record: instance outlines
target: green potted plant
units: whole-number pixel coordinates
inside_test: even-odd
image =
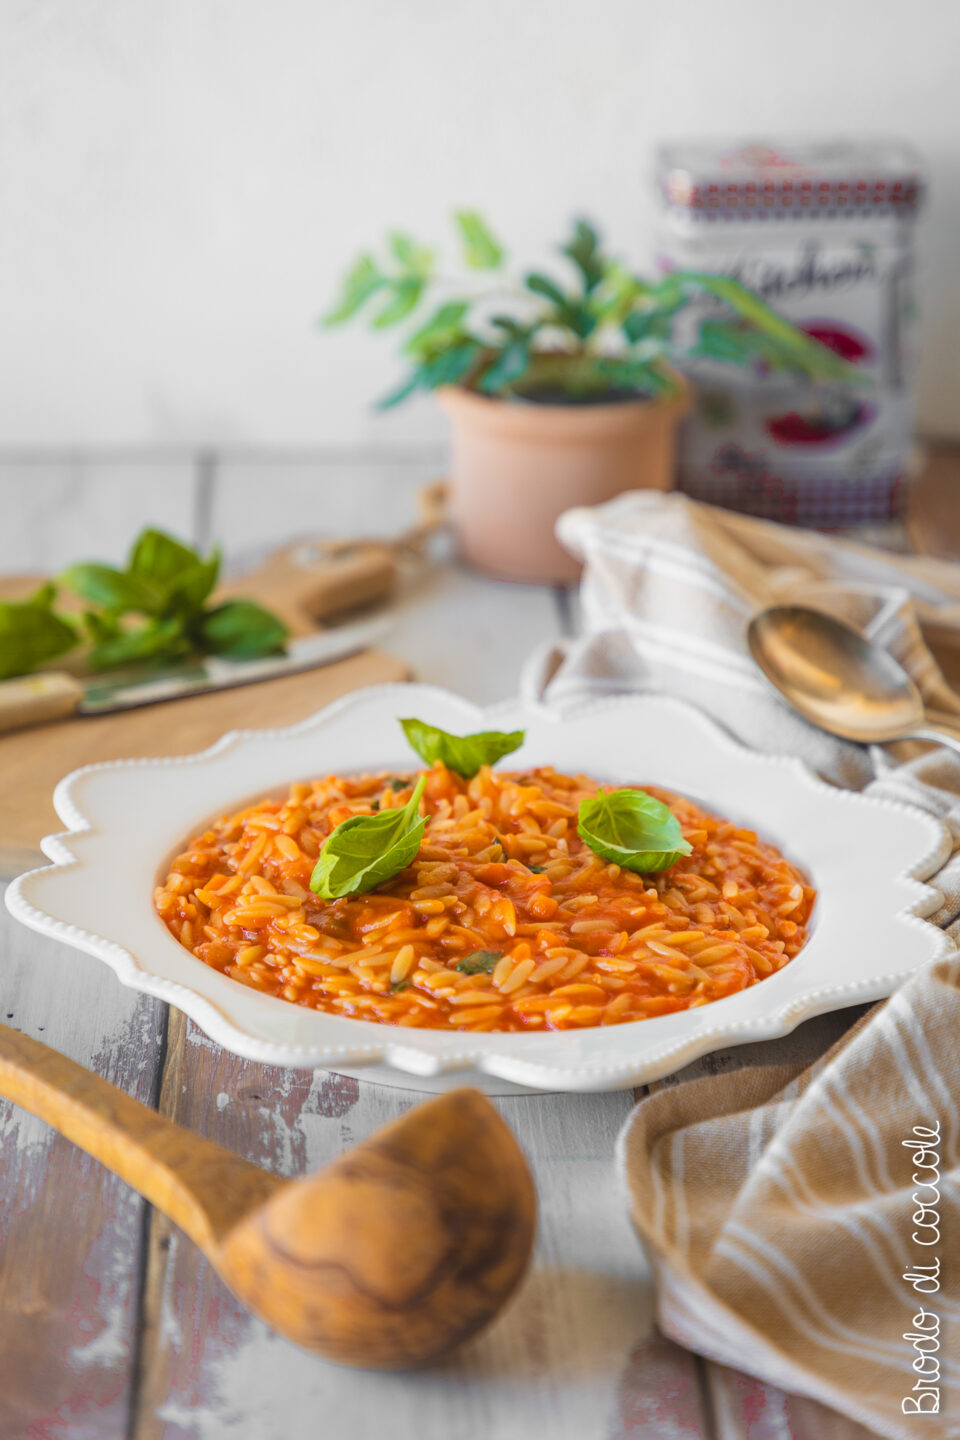
[[[776,313],[749,289],[730,277],[679,271],[645,281],[603,250],[595,228],[579,219],[561,250],[564,274],[510,272],[503,249],[479,215],[464,210],[455,214],[465,272],[453,278],[438,267],[436,254],[404,234],[390,234],[384,260],[367,253],[356,259],[324,324],[334,327],[365,312],[377,331],[409,323],[401,347],[409,373],[379,404],[389,408],[419,390],[434,390],[452,425],[451,507],[463,557],[485,570],[515,580],[555,582],[574,578],[578,566],[553,537],[556,517],[570,506],[599,503],[633,487],[668,489],[672,485],[676,428],[688,402],[687,384],[672,362],[690,356],[799,373],[810,380],[858,384],[854,368]],[[693,301],[699,310],[681,320]]]

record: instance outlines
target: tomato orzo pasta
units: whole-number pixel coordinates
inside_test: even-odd
[[[172,934],[199,959],[240,983],[302,1006],[392,1025],[476,1032],[558,1030],[628,1022],[700,1006],[755,984],[787,964],[805,943],[815,892],[788,859],[753,833],[703,811],[689,799],[649,786],[647,792],[669,805],[693,851],[659,874],[639,875],[599,858],[576,834],[579,801],[615,787],[545,767],[513,773],[484,767],[467,780],[438,763],[428,772],[420,811],[428,820],[415,860],[398,874],[368,892],[323,902],[308,888],[319,850],[332,830],[348,817],[402,807],[410,799],[417,775],[336,776],[292,785],[283,799],[266,799],[219,820],[188,843],[155,893],[155,907]]]

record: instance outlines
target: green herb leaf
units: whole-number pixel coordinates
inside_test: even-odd
[[[87,616],[88,628],[95,641],[87,659],[89,667],[94,670],[106,670],[123,666],[150,662],[179,661],[189,657],[193,649],[189,637],[185,634],[182,621],[176,617],[159,621],[150,620],[134,629],[125,629],[98,616]]]
[[[128,572],[144,577],[166,587],[183,572],[197,565],[201,558],[198,552],[163,532],[152,528],[146,528],[137,538],[132,546],[128,561]]]
[[[401,792],[410,786],[411,780],[396,776],[387,777],[385,784],[395,793]]]
[[[491,765],[523,744],[526,732],[522,730],[508,733],[496,731],[480,732],[461,738],[413,717],[399,720],[408,742],[426,764],[431,765],[438,760],[464,778],[472,778],[484,764]]]
[[[163,609],[164,590],[151,580],[143,576],[121,571],[108,565],[89,563],[72,565],[60,576],[60,583],[90,603],[115,611],[131,611],[156,616]]]
[[[526,868],[532,873],[537,874],[542,874],[546,873],[546,867],[541,866],[534,864],[528,864]]]
[[[506,345],[492,366],[484,372],[479,383],[479,389],[488,394],[502,393],[514,382],[522,377],[530,366],[530,351],[526,339],[517,339]]]
[[[169,583],[164,604],[165,613],[178,611],[189,615],[199,610],[215,588],[219,575],[221,558],[219,550],[214,550],[206,561],[200,560],[184,570]]]
[[[581,219],[575,222],[573,236],[561,249],[574,263],[582,275],[585,292],[589,294],[604,279],[605,267],[599,249],[599,238],[595,230],[587,221]]]
[[[625,788],[581,801],[578,813],[578,834],[594,853],[627,869],[639,873],[653,873],[664,870],[692,851],[691,845],[684,839],[678,822],[669,807],[643,791]]]
[[[398,403],[418,388],[432,390],[444,385],[455,385],[471,370],[481,351],[480,343],[471,339],[443,351],[432,359],[418,366],[411,376],[399,387],[378,402],[379,408],[386,409]]]
[[[404,346],[406,353],[415,356],[426,356],[441,346],[449,345],[453,340],[463,338],[462,323],[470,307],[467,302],[450,302],[440,306],[422,327],[411,336]]]
[[[432,267],[434,256],[430,250],[420,245],[408,235],[400,232],[392,232],[389,237],[389,246],[394,256],[401,265],[419,275],[426,276]]]
[[[164,613],[181,612],[191,613],[199,609],[214,589],[219,575],[220,555],[216,550],[205,560],[194,550],[159,530],[145,529],[136,540],[130,554],[127,573],[154,585],[163,597],[160,603]]]
[[[406,868],[417,855],[427,821],[417,813],[426,784],[426,776],[421,776],[407,804],[399,810],[386,810],[369,816],[355,815],[342,822],[329,836],[322,847],[310,881],[310,888],[326,900],[368,891]]]
[[[491,233],[481,216],[475,211],[464,210],[456,212],[454,217],[461,234],[464,246],[464,257],[467,264],[473,268],[482,269],[495,269],[502,263],[504,256],[503,249]]]
[[[363,307],[365,303],[387,283],[386,277],[381,273],[370,255],[361,255],[343,281],[338,299],[333,309],[324,316],[322,324],[329,326],[340,324],[351,318]]]
[[[388,282],[392,290],[392,295],[373,320],[373,327],[379,329],[391,326],[406,318],[419,302],[424,288],[424,280],[421,276],[410,275]]]
[[[78,636],[74,627],[52,611],[51,604],[55,594],[55,586],[46,585],[27,600],[18,602],[0,601],[0,679],[7,679],[29,672],[39,665],[69,651],[78,644]]]
[[[204,613],[194,627],[193,632],[201,648],[207,652],[235,659],[251,659],[282,651],[289,636],[289,629],[277,616],[255,602],[244,599],[234,599],[226,602]]]
[[[470,953],[462,958],[455,967],[459,971],[471,975],[483,973],[491,973],[502,957],[502,952],[479,950]]]
[[[560,287],[549,277],[539,272],[530,272],[525,277],[524,282],[527,288],[532,292],[550,300],[562,311],[566,312],[569,304],[568,298]]]

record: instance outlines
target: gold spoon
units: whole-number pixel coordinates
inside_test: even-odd
[[[863,743],[884,743],[908,739],[932,742],[960,752],[960,737],[946,728],[929,726],[920,692],[908,674],[886,650],[866,639],[860,632],[824,612],[800,605],[781,605],[760,612],[750,623],[746,635],[752,656],[768,680],[801,715],[818,727],[842,738]]]
[[[278,1332],[340,1363],[378,1369],[411,1368],[439,1359],[476,1332],[499,1311],[519,1282],[531,1254],[537,1194],[525,1159],[512,1133],[487,1099],[476,1090],[461,1088],[423,1104],[314,1174],[295,1181],[273,1175],[155,1113],[105,1080],[30,1037],[0,1024],[0,1095],[34,1113],[111,1169],[181,1227],[197,1243],[235,1295]]]

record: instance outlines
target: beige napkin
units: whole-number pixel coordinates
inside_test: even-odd
[[[890,1000],[874,1007],[824,1055],[808,1065],[783,1063],[791,1042],[769,1042],[761,1051],[765,1063],[739,1067],[735,1050],[703,1078],[666,1087],[640,1102],[623,1133],[621,1151],[633,1218],[658,1280],[660,1326],[668,1336],[709,1359],[716,1425],[722,1437],[841,1436],[942,1437],[960,1434],[960,959],[950,957],[918,973]],[[631,494],[597,510],[568,512],[557,527],[562,540],[587,562],[581,591],[585,636],[572,647],[546,690],[546,702],[562,706],[595,694],[651,688],[685,696],[753,746],[798,755],[833,780],[919,805],[943,821],[954,853],[932,881],[943,897],[936,921],[960,939],[960,764],[943,750],[907,760],[835,741],[797,718],[761,683],[744,649],[743,627],[755,608],[797,597],[850,619],[896,654],[934,707],[960,715],[960,705],[930,647],[949,660],[960,631],[960,570],[941,562],[902,557],[709,509],[679,496]]]

